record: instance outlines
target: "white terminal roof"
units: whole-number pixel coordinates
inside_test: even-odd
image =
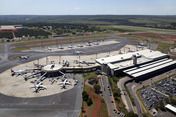
[[[135,77],[139,77],[152,72],[159,70],[163,68],[165,68],[169,66],[174,65],[176,66],[176,61],[175,61],[171,59],[166,58],[164,59],[159,60],[143,65],[139,65],[141,66],[134,67],[130,69],[122,71],[129,75]]]
[[[12,29],[16,29],[15,26],[11,25],[5,25],[3,26],[4,25],[0,26],[0,30],[7,30]]]
[[[148,50],[150,49],[146,49],[144,50],[133,52],[128,53],[124,54],[120,54],[108,57],[97,59],[95,60],[99,63],[102,64],[106,64],[112,69],[116,70],[127,67],[132,66],[133,66],[133,60],[131,59],[133,55],[137,55],[135,56],[139,58],[137,58],[137,63],[141,63],[149,61],[160,57],[167,56],[167,54],[164,54],[158,51]]]
[[[42,71],[47,72],[55,72],[60,70],[64,67],[62,65],[58,64],[49,64],[51,65],[47,65],[42,68]]]
[[[176,112],[176,108],[173,106],[169,104],[168,103],[165,107],[170,110],[174,112],[175,114]]]

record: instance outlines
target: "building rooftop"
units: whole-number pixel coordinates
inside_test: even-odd
[[[97,59],[95,60],[100,64],[106,64],[112,69],[117,70],[132,66],[134,66],[132,56],[135,55],[136,55],[137,59],[137,64],[138,64],[150,61],[161,57],[168,56],[167,54],[162,53],[158,51],[148,50],[150,49],[146,49],[144,50],[133,52],[128,53],[124,54],[120,54],[108,57]]]
[[[1,27],[0,25],[0,30],[15,30],[16,29],[15,26],[11,25],[2,25]]]
[[[165,68],[172,65],[176,65],[176,61],[174,61],[171,59],[163,59],[161,60],[155,61],[148,64],[143,65],[139,66],[126,70],[122,71],[129,75],[136,78],[137,77],[139,77],[152,72],[159,70],[163,68]]]
[[[170,110],[174,112],[175,114],[176,112],[176,108],[173,106],[169,104],[168,103],[165,107]]]
[[[95,60],[99,63],[102,64],[106,64],[120,61],[128,59],[131,59],[132,55],[136,55],[136,57],[138,57],[142,56],[148,59],[153,59],[163,56],[167,55],[168,54],[164,54],[158,51],[148,50],[150,49],[146,49],[144,50],[133,52],[122,54],[120,54],[108,57],[97,59]]]
[[[55,72],[60,70],[64,67],[62,65],[58,64],[49,64],[51,65],[47,65],[42,68],[42,71],[47,72]]]

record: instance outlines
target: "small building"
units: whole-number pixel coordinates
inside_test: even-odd
[[[50,64],[48,65],[47,65],[42,68],[42,72],[47,74],[45,75],[48,77],[55,77],[60,75],[62,73],[60,71],[62,70],[63,66],[59,64]]]
[[[16,32],[17,30],[14,25],[1,25],[0,28],[0,33],[12,32]]]
[[[173,106],[169,104],[168,104],[164,107],[176,115],[176,108]]]

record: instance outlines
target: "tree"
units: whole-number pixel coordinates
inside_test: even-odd
[[[87,101],[89,97],[89,96],[86,91],[83,91],[82,94],[83,101]]]
[[[104,103],[105,103],[105,101],[102,97],[101,102]]]
[[[121,95],[119,87],[118,89],[115,89],[114,94],[113,92],[114,97],[120,97]]]
[[[87,103],[88,106],[91,106],[93,103],[92,99],[90,98],[88,98]]]
[[[170,99],[167,97],[166,99],[165,97],[165,101],[168,105],[170,103]]]
[[[171,104],[176,105],[176,100],[172,98],[170,100]]]
[[[100,90],[100,86],[98,85],[94,85],[95,92],[98,93],[99,93]]]
[[[146,113],[141,114],[144,116],[142,117],[148,117],[148,114]]]
[[[163,101],[159,101],[159,107],[161,111],[165,111],[164,101],[163,103]]]
[[[126,117],[137,117],[139,116],[132,111],[128,112],[125,116]]]

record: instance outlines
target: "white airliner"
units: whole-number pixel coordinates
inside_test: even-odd
[[[119,53],[120,54],[124,54],[126,53],[120,50]]]
[[[47,88],[43,85],[42,86],[42,82],[40,82],[40,83],[29,88],[34,88],[35,90],[33,91],[37,93],[39,90],[43,90]]]
[[[12,69],[11,70],[11,74],[12,76],[17,75],[17,76],[27,74],[27,71],[26,70],[22,71],[23,70],[15,71]]]
[[[91,44],[90,43],[86,43],[86,46],[91,46]]]
[[[89,66],[91,64],[95,64],[95,62],[89,62],[82,60],[84,61],[80,60],[74,60],[74,63],[79,64],[85,64]]]
[[[47,47],[49,48],[47,49],[51,51],[51,47]]]
[[[94,45],[99,45],[99,43],[98,42],[94,42]]]
[[[58,46],[58,49],[64,49],[64,47],[62,46]]]
[[[128,47],[130,53],[131,52],[135,52],[135,50],[133,50],[129,48]]]
[[[73,48],[73,46],[71,45],[69,45],[68,48]]]
[[[76,84],[80,81],[76,80],[75,81],[74,85],[78,85]]]
[[[26,60],[30,57],[28,56],[19,56],[19,59],[22,60],[22,59]]]
[[[73,53],[78,54],[84,53],[81,51],[76,51]]]
[[[78,44],[77,47],[83,47],[83,44]]]
[[[60,85],[61,83],[61,87],[64,88],[65,88],[66,85],[71,85],[71,81],[70,83],[66,78],[63,82],[57,83]]]

